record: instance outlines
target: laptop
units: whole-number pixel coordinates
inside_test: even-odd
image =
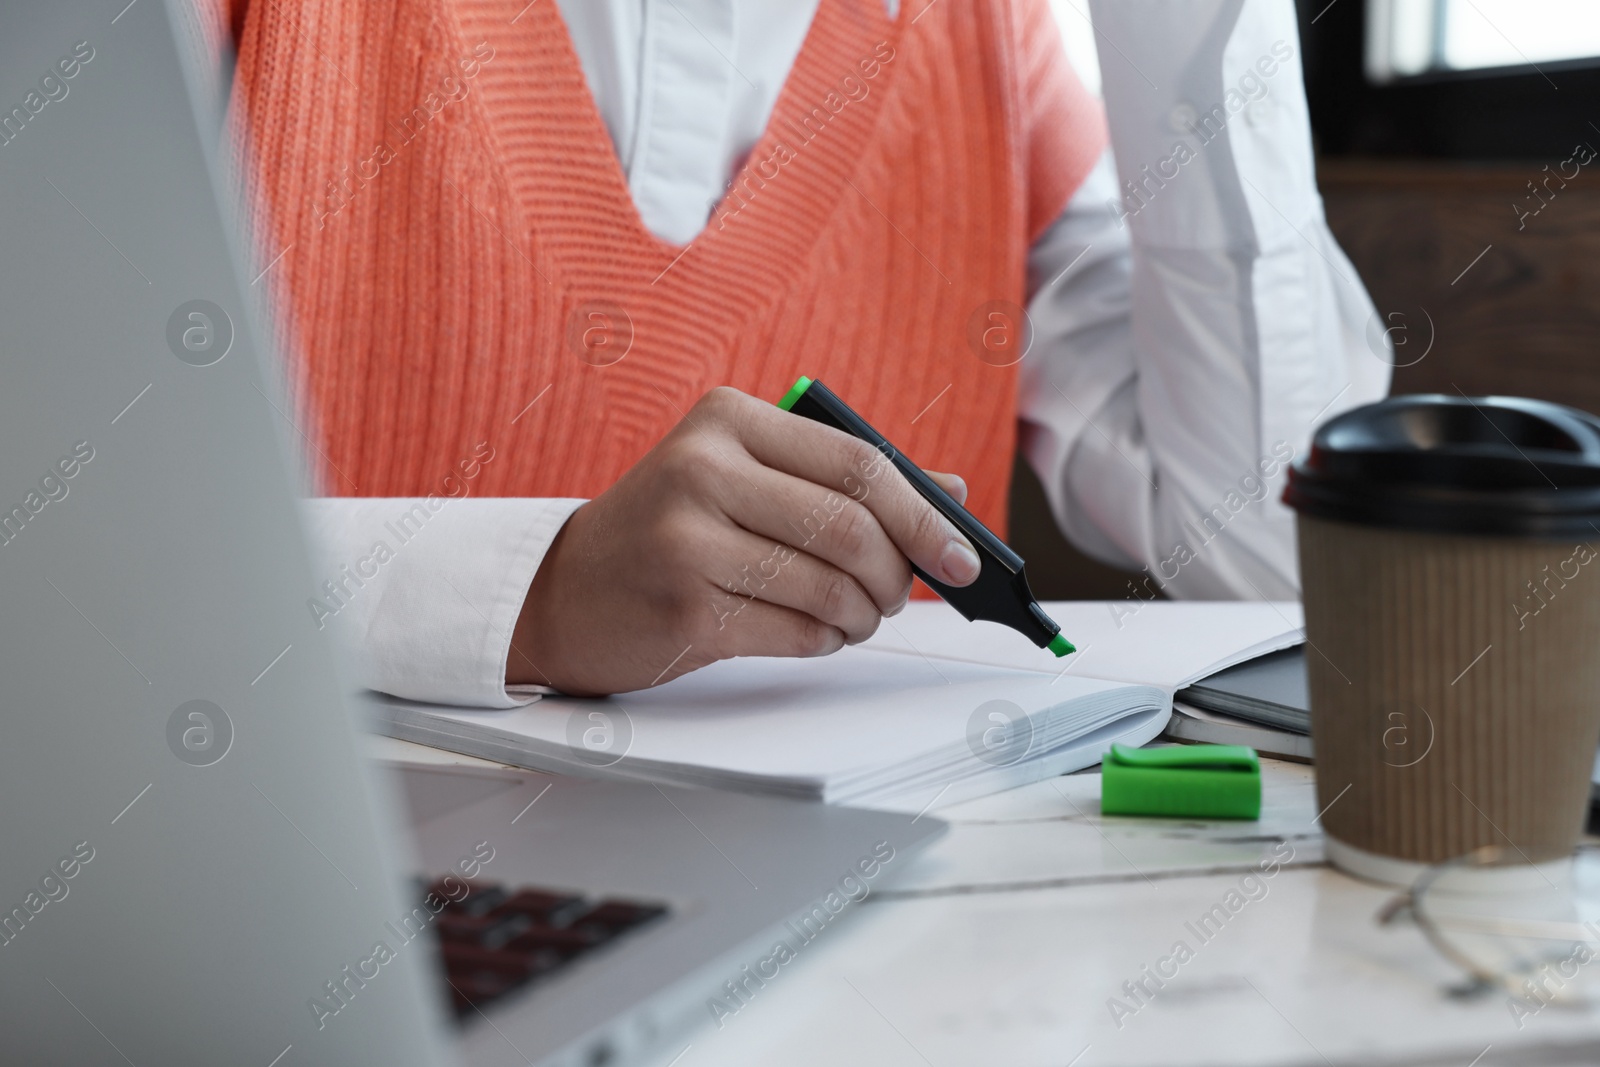
[[[244,272],[213,150],[219,110],[187,6],[152,0],[0,0],[0,680],[0,1020],[7,1062],[37,1065],[215,1064],[300,1065],[613,1064],[672,1049],[685,1026],[731,1025],[791,967],[943,829],[935,820],[770,799],[490,770],[419,769],[384,776],[360,757],[360,705],[339,649],[303,607],[319,577],[301,527],[293,474],[300,437],[252,308],[259,267]]]

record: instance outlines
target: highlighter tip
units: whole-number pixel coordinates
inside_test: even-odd
[[[1076,652],[1076,647],[1061,634],[1057,633],[1052,639],[1047,647],[1058,657],[1062,657],[1068,654]]]

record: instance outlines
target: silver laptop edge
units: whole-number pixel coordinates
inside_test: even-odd
[[[199,52],[191,8],[178,2],[0,2],[0,583],[4,717],[0,724],[0,998],[6,1062],[40,1064],[446,1065],[457,1048],[469,1063],[614,1063],[695,1022],[724,1023],[760,985],[760,969],[792,917],[811,914],[882,839],[901,855],[943,830],[934,820],[611,783],[558,780],[540,812],[502,830],[540,776],[517,776],[492,795],[419,814],[414,851],[400,833],[403,808],[394,781],[365,771],[338,649],[304,609],[304,590],[317,588],[291,480],[307,428],[281,399],[252,307],[260,278],[243,269],[212,147],[219,127],[215,75]],[[489,878],[668,901],[674,914],[535,989],[497,1001],[456,1030],[446,1024],[432,941],[394,933],[415,897],[407,876],[448,871],[480,841],[505,842]],[[713,857],[738,858],[737,879]]]
[[[425,983],[432,959],[399,946],[361,992],[364,1025],[318,1024],[307,1004],[384,939],[383,917],[401,914],[400,863],[383,788],[363,774],[333,650],[293,594],[313,581],[289,479],[288,428],[265,398],[272,393],[205,147],[167,6],[8,0],[0,10],[0,192],[0,326],[6,388],[0,391],[0,599],[6,606],[0,665],[6,710],[1,748],[0,1002],[10,1062],[79,1064],[260,1062],[436,1065],[447,1061],[436,994]]]

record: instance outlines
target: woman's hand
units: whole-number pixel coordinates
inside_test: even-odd
[[[727,387],[706,394],[677,426],[606,492],[577,510],[556,537],[533,580],[513,635],[507,682],[546,684],[577,695],[599,695],[648,687],[720,659],[736,656],[821,656],[871,637],[882,617],[902,610],[911,588],[910,560],[947,585],[964,586],[976,578],[981,564],[969,543],[872,446]],[[960,502],[967,491],[959,477],[929,473]]]

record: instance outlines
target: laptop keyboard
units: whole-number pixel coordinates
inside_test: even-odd
[[[509,888],[498,883],[450,878],[420,888],[450,902],[433,919],[453,1008],[458,1020],[515,990],[552,976],[587,955],[665,916],[669,909],[659,904],[612,898],[594,898],[529,887]],[[462,883],[470,890],[462,896]]]

